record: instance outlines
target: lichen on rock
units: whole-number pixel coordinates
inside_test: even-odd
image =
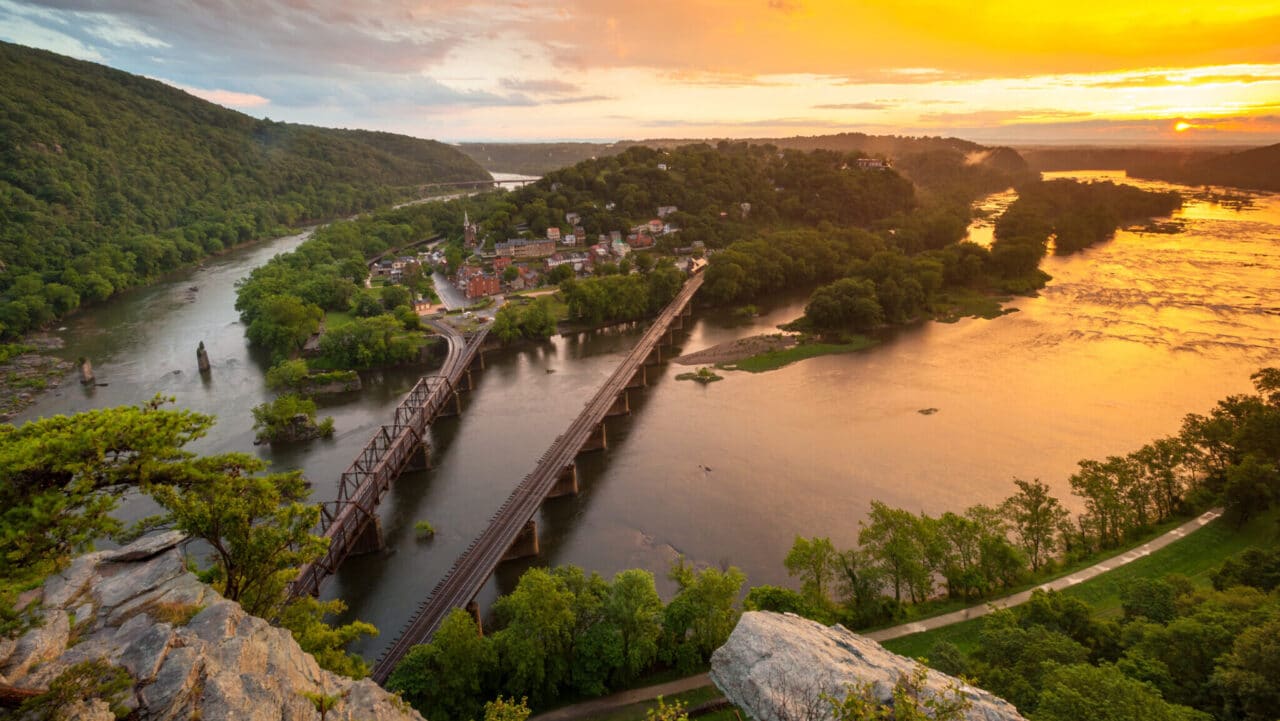
[[[831,706],[822,696],[842,698],[851,691],[868,686],[881,704],[891,701],[894,687],[904,678],[910,678],[918,666],[914,661],[886,650],[876,642],[837,625],[829,627],[795,615],[764,612],[746,612],[726,643],[712,654],[710,678],[731,702],[759,721],[819,721],[833,718]],[[936,670],[927,672],[922,693],[930,695],[957,694],[969,702],[964,718],[969,721],[1025,721],[1011,703]]]
[[[159,721],[200,718],[204,721],[312,721],[321,717],[305,694],[336,696],[342,700],[325,716],[328,721],[423,721],[420,715],[369,680],[357,681],[322,670],[298,645],[291,634],[243,611],[238,604],[225,599],[186,570],[177,534],[146,537],[118,551],[86,554],[74,560],[64,571],[48,579],[41,590],[41,624],[17,638],[0,640],[0,680],[17,687],[43,689],[78,662],[101,661],[127,672],[134,683],[123,705],[144,719]],[[105,708],[89,699],[78,712],[97,719]]]

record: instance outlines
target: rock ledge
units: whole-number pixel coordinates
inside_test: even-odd
[[[890,701],[894,685],[903,674],[910,676],[916,666],[914,661],[888,651],[875,642],[837,625],[830,627],[790,614],[745,612],[727,642],[712,655],[710,677],[717,687],[734,703],[760,721],[816,721],[833,718],[828,704],[819,698],[823,693],[842,698],[850,687],[870,683],[879,701]],[[1011,703],[941,672],[929,671],[924,692],[936,695],[953,684],[972,704],[965,718],[971,721],[1025,721]]]
[[[75,559],[65,571],[48,579],[40,591],[42,624],[16,639],[0,639],[0,682],[28,688],[43,688],[65,670],[78,662],[100,659],[126,670],[136,683],[125,704],[136,711],[134,717],[148,721],[200,719],[204,721],[312,721],[322,718],[304,693],[338,696],[343,699],[325,717],[327,721],[423,721],[419,714],[369,680],[355,681],[323,670],[297,644],[289,633],[243,611],[239,605],[223,598],[187,571],[175,536],[163,534],[142,539],[118,551],[91,553]],[[103,705],[87,704],[74,717],[89,720],[113,718]]]

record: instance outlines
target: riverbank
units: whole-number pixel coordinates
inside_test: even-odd
[[[878,345],[879,341],[868,337],[859,335],[844,343],[802,342],[802,336],[778,333],[757,335],[734,340],[676,358],[672,362],[682,365],[712,365],[721,370],[736,370],[758,373],[774,370],[805,359],[826,355],[858,352]]]
[[[62,347],[62,340],[44,333],[37,333],[29,336],[21,343],[0,345],[0,422],[7,422],[23,410],[33,404],[41,393],[58,387],[70,373],[73,364],[47,353]]]

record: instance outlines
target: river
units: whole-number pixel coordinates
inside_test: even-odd
[[[651,569],[669,594],[664,572],[677,553],[703,564],[739,566],[754,584],[789,582],[781,562],[796,535],[828,535],[839,547],[853,545],[871,499],[931,514],[1004,499],[1014,477],[1043,479],[1070,503],[1068,477],[1079,459],[1127,452],[1156,437],[1176,432],[1185,413],[1206,411],[1220,396],[1249,390],[1249,373],[1280,361],[1280,196],[1262,195],[1240,211],[1193,199],[1178,214],[1186,229],[1176,236],[1119,232],[1114,240],[1072,256],[1046,258],[1042,266],[1054,279],[1037,297],[1015,300],[1019,312],[998,318],[900,329],[868,353],[816,358],[767,374],[726,373],[726,380],[707,386],[673,380],[683,368],[667,365],[649,388],[632,396],[632,416],[609,420],[609,452],[583,457],[580,496],[548,502],[539,514],[543,563],[574,563],[606,575],[631,566]],[[432,469],[402,477],[381,508],[389,551],[348,561],[324,591],[349,602],[352,614],[383,628],[383,636],[357,647],[371,658],[384,646],[635,340],[640,331],[630,328],[572,335],[531,347],[491,353],[461,417],[436,423]],[[141,401],[157,393],[176,396],[179,405],[219,416],[219,423],[196,451],[253,450],[281,468],[303,468],[319,499],[332,498],[337,477],[418,376],[414,370],[378,374],[363,394],[327,404],[321,411],[336,418],[337,438],[286,452],[252,447],[249,409],[267,398],[261,364],[249,352],[234,310],[234,281],[265,260],[302,242],[294,235],[236,251],[163,283],[78,315],[66,324],[64,357],[90,356],[104,387],[87,392],[70,380],[16,419]],[[761,302],[762,315],[744,324],[724,312],[698,311],[683,349],[688,352],[772,329],[801,314],[805,297],[797,295]],[[509,587],[529,562],[505,565],[480,596],[483,606]],[[207,383],[195,371],[195,346],[203,339],[215,366]],[[415,541],[413,523],[428,519],[439,531],[432,541]],[[1078,177],[1118,177],[1108,173],[1058,173]]]

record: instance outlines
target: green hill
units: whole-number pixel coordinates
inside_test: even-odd
[[[305,221],[348,214],[407,197],[419,183],[486,178],[489,174],[457,150],[442,143],[386,133],[330,129],[260,120],[199,99],[164,83],[44,51],[0,42],[0,336],[17,336],[87,303],[98,301],[222,249]]]
[[[1142,177],[1151,177],[1194,185],[1222,185],[1257,190],[1280,191],[1280,143],[1243,151],[1218,155],[1194,161],[1183,165],[1166,168],[1156,168],[1149,171],[1142,168],[1129,169],[1130,174]]]

